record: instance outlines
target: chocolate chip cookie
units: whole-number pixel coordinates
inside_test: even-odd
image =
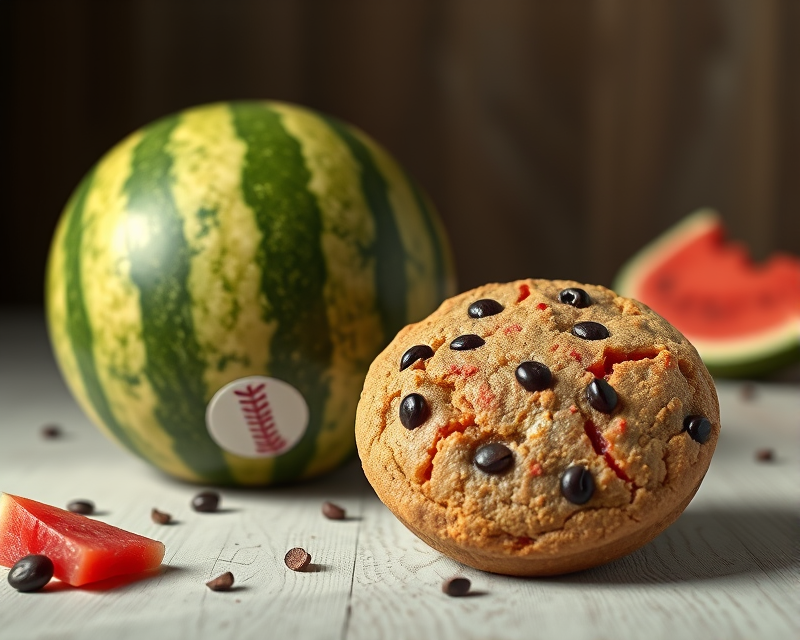
[[[567,281],[526,280],[505,284],[490,284],[451,298],[424,321],[405,327],[370,367],[357,412],[356,437],[363,468],[379,497],[410,530],[436,549],[468,565],[491,572],[516,575],[549,575],[584,569],[615,559],[645,544],[675,520],[696,493],[709,465],[720,429],[719,408],[713,382],[695,349],[674,327],[642,303],[617,296],[611,289]]]

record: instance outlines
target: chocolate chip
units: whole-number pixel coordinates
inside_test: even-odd
[[[442,592],[452,597],[461,597],[467,595],[471,587],[471,583],[469,579],[462,577],[453,577],[446,580],[442,584]]]
[[[151,518],[155,523],[163,525],[169,524],[171,521],[171,515],[168,513],[162,512],[155,508],[151,509]]]
[[[584,308],[590,306],[591,302],[591,299],[586,291],[580,288],[568,288],[563,290],[559,293],[558,298],[561,303],[568,304],[577,308]]]
[[[474,460],[475,465],[484,472],[491,474],[499,474],[508,469],[513,463],[513,452],[504,444],[495,442],[483,445],[479,447],[475,455]]]
[[[774,451],[771,449],[761,449],[756,452],[756,459],[761,462],[769,462],[774,460]]]
[[[67,503],[67,510],[73,513],[84,515],[90,515],[94,513],[95,507],[94,503],[88,500],[75,500]]]
[[[611,413],[618,404],[618,396],[615,390],[608,382],[601,378],[596,378],[586,387],[586,397],[590,405],[597,410],[606,413]]]
[[[418,360],[426,360],[434,355],[433,349],[427,345],[417,345],[408,349],[401,358],[400,365],[400,372],[412,365]]]
[[[473,318],[482,318],[498,314],[505,308],[498,302],[492,299],[482,299],[474,302],[468,307],[468,315]]]
[[[466,350],[472,350],[484,345],[485,341],[479,336],[472,334],[465,334],[454,339],[450,344],[450,348],[453,350],[457,350],[461,351]]]
[[[303,548],[293,548],[288,551],[285,556],[284,561],[288,568],[294,571],[302,571],[310,565],[311,557]]]
[[[333,503],[325,501],[322,506],[322,512],[325,517],[332,520],[343,520],[346,514],[343,508]]]
[[[41,427],[40,433],[42,438],[50,440],[60,438],[63,434],[61,427],[55,424],[48,424]]]
[[[550,387],[552,380],[552,375],[550,370],[545,364],[535,361],[527,361],[520,364],[516,369],[515,376],[520,385],[528,391],[540,391]]]
[[[28,555],[20,559],[13,565],[8,574],[7,579],[10,585],[17,590],[21,592],[27,592],[36,591],[42,588],[52,579],[54,571],[54,566],[52,561],[45,555],[34,554]]]
[[[430,412],[428,405],[424,397],[417,393],[413,393],[408,395],[402,400],[399,411],[400,421],[405,428],[410,430],[418,427],[426,421],[429,416]]]
[[[609,337],[609,331],[605,326],[599,323],[591,321],[586,321],[575,324],[570,332],[577,337],[587,340],[601,340]]]
[[[224,573],[217,577],[207,582],[206,584],[212,591],[226,591],[230,590],[234,583],[234,576],[230,571]]]
[[[566,469],[562,475],[560,484],[562,493],[567,500],[575,504],[585,504],[593,495],[595,487],[593,477],[587,468],[581,465],[575,465]]]
[[[191,505],[194,510],[198,512],[214,512],[218,509],[220,501],[220,494],[214,491],[205,491],[199,493],[192,498]]]
[[[745,382],[740,388],[740,396],[743,401],[748,402],[754,400],[757,394],[757,388],[755,384],[751,382]]]
[[[701,444],[705,444],[709,440],[712,430],[712,426],[710,422],[706,417],[698,415],[689,415],[684,420],[683,427],[689,434],[691,438]]]

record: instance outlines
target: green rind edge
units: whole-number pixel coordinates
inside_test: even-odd
[[[612,284],[612,289],[619,295],[636,299],[640,282],[653,271],[652,265],[661,262],[663,258],[656,261],[657,256],[671,246],[681,246],[683,239],[697,237],[701,232],[721,225],[720,215],[713,209],[704,208],[694,212],[666,231],[632,256],[620,269]],[[800,360],[800,331],[797,338],[794,342],[783,337],[772,340],[765,340],[759,356],[743,358],[735,340],[721,343],[730,356],[726,358],[703,358],[704,363],[712,376],[722,378],[737,378],[760,377]]]

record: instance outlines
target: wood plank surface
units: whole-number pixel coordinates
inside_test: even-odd
[[[356,462],[321,480],[281,489],[223,490],[223,511],[215,514],[194,513],[188,503],[199,488],[166,478],[104,439],[73,403],[52,361],[41,319],[34,314],[7,314],[0,319],[0,490],[61,506],[78,497],[94,500],[101,520],[163,541],[168,549],[161,572],[146,578],[73,588],[54,581],[40,593],[19,594],[6,583],[6,569],[0,569],[0,640],[99,638],[131,639],[380,638],[543,638],[624,640],[628,638],[789,639],[800,637],[798,533],[800,390],[796,384],[718,383],[724,427],[711,468],[697,496],[679,520],[653,542],[625,558],[590,571],[549,579],[507,578],[470,569],[434,551],[406,530],[376,498]],[[293,573],[282,564],[286,550],[300,545],[312,554],[313,571]],[[459,600],[441,593],[442,579],[461,574],[472,580],[473,595]],[[203,583],[228,569],[234,573],[237,587],[229,593],[210,592]],[[328,499],[347,508],[348,519],[334,522],[322,517],[319,506]],[[55,422],[63,426],[65,437],[47,441],[40,436],[40,426]],[[170,512],[177,522],[168,526],[154,525],[149,516],[152,507]],[[757,462],[755,451],[771,447],[777,454],[773,462]]]

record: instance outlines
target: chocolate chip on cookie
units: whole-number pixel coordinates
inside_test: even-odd
[[[480,336],[472,334],[468,334],[466,335],[462,335],[454,339],[450,344],[450,349],[460,351],[474,350],[484,345],[485,341]]]
[[[417,393],[411,393],[404,398],[400,406],[399,415],[402,424],[407,430],[415,429],[425,422],[430,414],[430,410],[424,397]]]
[[[498,474],[507,470],[513,463],[513,454],[509,448],[504,444],[495,442],[481,446],[477,451],[474,460],[477,467],[483,471],[490,474]]]
[[[645,306],[602,287],[567,281],[526,280],[505,284],[486,285],[447,300],[429,318],[403,329],[372,365],[364,385],[356,420],[356,438],[365,474],[381,499],[405,525],[431,546],[467,565],[493,572],[520,575],[548,575],[583,569],[624,555],[646,543],[677,518],[696,492],[711,460],[719,432],[719,410],[713,382],[696,351],[676,329]]]
[[[527,361],[520,364],[515,371],[515,376],[520,385],[528,391],[539,391],[549,388],[552,382],[552,374],[549,368],[541,362]]]
[[[584,321],[574,325],[572,329],[572,334],[585,340],[600,340],[608,338],[610,334],[607,328],[603,325],[597,322],[589,321]]]
[[[427,345],[415,345],[406,351],[401,358],[400,365],[400,371],[404,370],[419,360],[426,360],[434,355],[433,349]]]
[[[589,403],[592,407],[604,413],[609,413],[613,412],[618,402],[618,396],[613,388],[604,378],[596,379],[590,382],[586,389],[586,396]]]
[[[474,302],[468,307],[468,315],[473,318],[482,318],[498,314],[505,308],[498,302],[492,299],[482,299]]]
[[[583,289],[574,287],[565,289],[559,292],[558,298],[559,302],[571,305],[577,308],[586,308],[591,304],[591,300],[587,292]]]
[[[713,428],[710,422],[706,417],[699,415],[689,415],[684,421],[684,429],[688,432],[692,439],[702,444],[706,443],[711,435]]]
[[[595,486],[593,478],[590,471],[585,467],[581,465],[575,465],[566,469],[561,477],[560,485],[562,494],[569,502],[580,505],[584,504],[590,500],[595,490]]]

